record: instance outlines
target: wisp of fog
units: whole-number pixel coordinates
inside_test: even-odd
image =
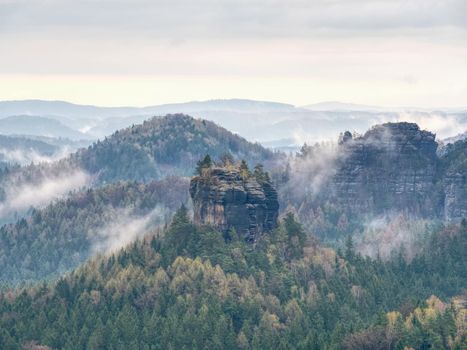
[[[87,173],[77,168],[76,170],[55,175],[46,176],[36,183],[32,182],[23,182],[16,185],[10,184],[6,184],[5,189],[5,199],[0,205],[0,218],[11,214],[17,211],[25,210],[31,207],[40,207],[47,204],[54,199],[59,198],[74,190],[84,187],[90,183],[91,178]]]

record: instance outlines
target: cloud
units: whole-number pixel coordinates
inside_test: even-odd
[[[38,164],[39,163],[48,163],[53,162],[65,157],[70,154],[73,150],[68,147],[61,147],[59,150],[51,155],[42,154],[33,149],[20,149],[22,148],[12,149],[0,148],[0,160],[10,163],[15,164],[24,165],[28,165],[32,163]]]
[[[281,189],[281,196],[290,198],[293,202],[298,203],[304,200],[312,200],[316,198],[326,186],[335,174],[337,170],[338,160],[344,157],[335,143],[330,142],[309,146],[305,156],[300,156],[290,157],[289,162],[290,165],[289,180],[286,186]]]
[[[137,0],[130,3],[122,0],[86,1],[50,0],[0,1],[0,37],[3,53],[0,57],[0,79],[4,88],[0,87],[0,99],[21,99],[26,98],[63,99],[101,104],[150,104],[184,100],[237,97],[274,100],[302,104],[323,100],[344,100],[374,104],[416,104],[427,105],[439,103],[454,106],[464,103],[466,71],[467,2],[460,0],[391,1],[335,0],[311,1],[243,0],[161,1]],[[415,89],[411,82],[418,82]]]
[[[399,253],[403,247],[404,258],[409,261],[420,252],[423,243],[430,232],[429,228],[432,223],[428,220],[419,218],[415,218],[399,213],[392,213],[371,218],[366,220],[364,224],[364,230],[355,237],[356,250],[363,255],[373,258],[379,257],[384,260],[389,260],[395,253]]]
[[[94,243],[92,248],[92,252],[111,253],[127,245],[136,239],[143,236],[150,231],[164,224],[169,210],[164,207],[158,206],[148,214],[144,215],[137,215],[129,208],[120,208],[107,211],[104,219],[106,223],[91,232]]]
[[[306,36],[321,29],[354,30],[384,30],[398,28],[420,28],[450,26],[466,28],[467,24],[467,4],[461,0],[450,0],[442,1],[430,0],[409,2],[401,0],[381,1],[353,0],[316,1],[294,0],[285,2],[276,0],[225,0],[221,1],[207,0],[194,2],[187,0],[170,1],[166,0],[137,0],[130,4],[126,1],[118,0],[72,2],[67,0],[33,1],[0,1],[0,22],[11,30],[38,30],[62,28],[78,28],[87,33],[105,31],[119,35],[126,31],[130,34],[138,33],[150,37],[165,37],[175,41],[181,38],[224,36],[231,37]]]
[[[57,175],[51,176],[46,176],[36,183],[30,182],[24,182],[16,185],[12,183],[8,183],[4,184],[5,197],[4,201],[0,204],[0,218],[10,215],[15,212],[25,210],[31,207],[39,207],[47,204],[54,199],[61,197],[72,191],[88,185],[91,179],[88,174],[81,170],[75,170],[70,172],[63,172]]]
[[[351,155],[346,147],[339,146],[337,142],[331,141],[317,143],[312,146],[306,146],[305,154],[301,156],[290,157],[289,161],[290,167],[290,178],[285,190],[291,193],[286,195],[296,199],[307,200],[313,200],[325,190],[327,191],[327,195],[330,195],[329,191],[335,190],[331,185],[334,177],[338,171],[341,164]],[[391,136],[388,130],[386,128],[376,136],[358,140],[364,145],[379,148],[383,148],[389,151],[395,146],[391,140]],[[297,143],[302,141],[306,134],[295,134]]]
[[[421,129],[431,131],[436,133],[438,139],[441,139],[454,136],[466,130],[467,130],[467,117],[453,114],[438,113],[406,112],[402,112],[396,119],[396,121],[405,121],[417,123]]]

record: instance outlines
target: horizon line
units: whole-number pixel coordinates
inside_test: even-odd
[[[313,111],[346,111],[345,105],[355,108],[362,107],[362,111],[390,111],[405,110],[428,111],[449,111],[456,110],[467,111],[467,105],[444,107],[439,106],[435,107],[405,106],[390,106],[367,103],[363,103],[333,100],[325,100],[302,105],[298,105],[291,103],[269,100],[246,98],[230,97],[232,98],[219,98],[192,100],[182,100],[178,102],[167,102],[143,105],[132,105],[130,104],[118,105],[96,104],[62,99],[45,99],[37,98],[15,99],[0,99],[0,103],[42,102],[53,103],[63,103],[83,107],[91,107],[107,109],[122,109],[127,108],[138,109],[142,109],[182,104],[199,103],[205,103],[223,101],[244,101],[260,103],[266,103],[282,105],[300,109],[308,109],[312,112],[311,107],[328,104],[336,104],[344,106],[336,109],[328,108],[322,110],[316,109]]]

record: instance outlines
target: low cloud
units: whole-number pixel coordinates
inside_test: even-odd
[[[112,253],[134,241],[138,238],[143,236],[155,228],[165,224],[165,221],[168,214],[168,209],[164,207],[158,206],[149,213],[144,215],[137,215],[129,208],[110,210],[105,214],[105,224],[91,232],[94,243],[92,249],[93,253]]]
[[[354,238],[358,253],[373,258],[379,257],[384,260],[388,260],[396,253],[402,251],[404,258],[409,261],[420,252],[423,242],[430,231],[429,226],[433,223],[425,219],[411,217],[401,213],[395,213],[375,217],[367,220],[364,224],[364,230]]]
[[[404,112],[399,114],[395,121],[404,121],[417,123],[421,129],[424,129],[436,133],[438,139],[442,139],[456,135],[466,130],[467,130],[467,120],[463,120],[460,116],[452,114],[415,112]]]
[[[33,149],[10,149],[0,148],[0,160],[11,164],[28,165],[32,163],[38,164],[39,163],[50,163],[58,160],[65,157],[70,154],[73,150],[67,147],[61,147],[60,150],[50,155],[42,154]]]
[[[220,2],[212,0],[193,2],[185,0],[175,2],[140,0],[138,6],[129,7],[125,2],[115,0],[101,1],[72,2],[61,0],[32,2],[23,0],[7,1],[1,0],[0,5],[0,17],[3,28],[12,30],[17,27],[20,32],[29,31],[37,27],[52,32],[65,26],[83,30],[89,28],[100,33],[104,30],[122,34],[126,31],[141,36],[153,34],[170,38],[172,42],[181,42],[184,38],[209,37],[219,35],[240,37],[245,38],[275,36],[284,37],[302,35],[307,37],[319,29],[374,31],[414,28],[435,28],[447,26],[466,28],[466,3],[460,0],[439,1],[431,0],[408,2],[401,0],[365,2],[358,0],[310,1],[296,1],[284,2],[267,0],[237,1],[227,0]]]
[[[15,212],[25,210],[31,207],[40,207],[47,204],[54,199],[62,197],[71,191],[84,187],[90,183],[91,178],[88,174],[81,170],[74,170],[61,173],[54,176],[46,176],[37,182],[25,182],[15,185],[7,182],[4,186],[4,199],[0,206],[0,218],[10,215]]]
[[[287,173],[288,177],[288,181],[280,190],[280,196],[284,202],[294,205],[298,205],[304,201],[313,201],[326,187],[337,171],[338,165],[338,161],[342,155],[336,143],[326,143],[316,144],[313,146],[304,146],[299,155],[290,157],[288,161],[289,167]]]

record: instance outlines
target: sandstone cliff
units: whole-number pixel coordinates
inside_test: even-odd
[[[467,187],[466,174],[456,173],[450,173],[445,176],[444,181],[444,191],[445,195],[444,210],[444,219],[447,221],[458,221],[464,218],[467,218]]]
[[[401,122],[377,125],[361,136],[354,136],[348,131],[341,135],[338,145],[324,145],[304,146],[279,175],[274,177],[279,186],[280,192],[281,207],[294,210],[300,219],[304,223],[317,235],[328,238],[340,237],[343,232],[350,233],[360,229],[358,225],[372,217],[387,214],[402,213],[411,217],[458,222],[467,217],[467,140],[457,142],[443,147],[443,152],[437,152],[438,144],[433,133],[422,130],[414,123]]]
[[[190,194],[193,201],[194,213],[194,223],[204,225],[210,225],[225,233],[233,229],[247,241],[253,244],[262,233],[270,231],[276,227],[279,207],[276,191],[269,181],[259,181],[252,175],[247,176],[238,168],[232,166],[227,168],[219,167],[204,169],[203,174],[192,179],[190,185]]]
[[[445,149],[440,159],[440,168],[442,172],[442,183],[444,191],[444,219],[447,221],[459,221],[464,218],[467,218],[467,140],[460,140],[452,144],[449,144]]]
[[[408,211],[413,214],[432,215],[440,210],[436,181],[437,161],[435,135],[427,131],[420,130],[416,123],[388,123],[376,126],[360,137],[353,138],[346,132],[339,146],[340,156],[337,163],[337,170],[332,182],[331,187],[336,201],[340,204],[360,212],[381,212],[389,210],[401,210]]]

